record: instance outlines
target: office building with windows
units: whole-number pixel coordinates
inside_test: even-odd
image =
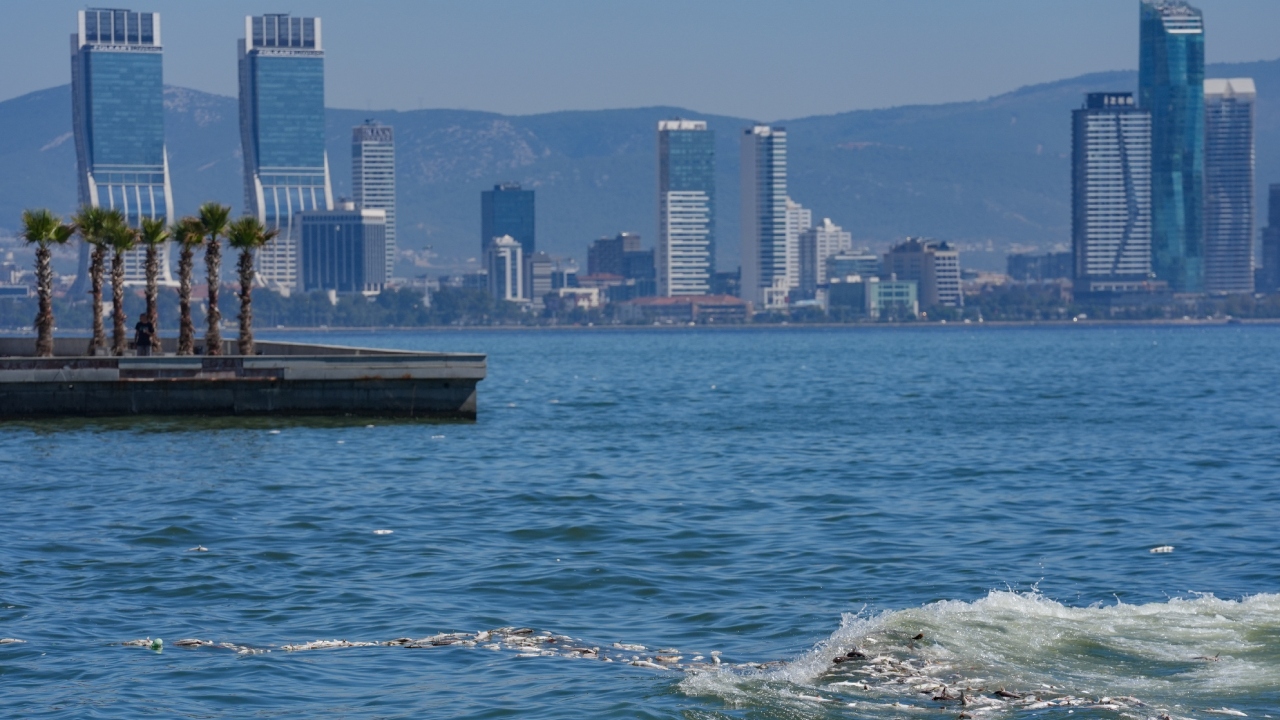
[[[1257,281],[1256,288],[1257,292],[1273,293],[1280,292],[1280,184],[1271,184],[1269,188],[1268,219],[1268,226],[1262,231],[1261,264],[1256,274]]]
[[[661,120],[658,125],[658,191],[659,233],[655,256],[658,294],[669,297],[708,294],[715,267],[715,138],[705,121],[677,120]]]
[[[1139,291],[1150,282],[1152,268],[1151,113],[1136,106],[1131,93],[1089,93],[1083,107],[1072,112],[1072,192],[1073,274],[1076,293]]]
[[[256,253],[258,280],[270,287],[286,290],[298,287],[299,235],[292,223],[299,212],[334,209],[325,139],[324,57],[320,19],[277,14],[245,17],[245,38],[239,41],[239,92],[246,214],[254,215],[266,225],[280,229],[280,235]]]
[[[1151,113],[1151,158],[1152,268],[1158,280],[1167,282],[1173,292],[1198,293],[1204,290],[1204,179],[1205,155],[1204,60],[1204,26],[1201,12],[1182,0],[1141,0],[1140,15],[1139,107]]]
[[[828,280],[828,261],[830,257],[852,250],[851,234],[832,222],[829,218],[824,218],[822,223],[801,232],[798,239],[800,274],[799,292],[805,299],[814,298],[818,285],[825,285]],[[872,255],[872,261],[877,259]]]
[[[520,244],[525,255],[533,255],[536,251],[535,224],[535,193],[531,190],[523,190],[519,183],[499,183],[491,191],[482,191],[481,206],[481,247],[484,252],[497,237],[509,236]]]
[[[812,227],[812,211],[788,197],[786,203],[786,271],[787,285],[792,289],[798,289],[801,285],[801,260],[800,235]]]
[[[72,97],[72,123],[77,159],[78,200],[80,205],[119,209],[134,228],[142,218],[171,219],[172,194],[165,142],[161,30],[159,14],[118,9],[89,9],[78,11],[76,32],[71,35]],[[145,282],[144,251],[130,251],[126,256],[126,283]],[[87,287],[88,249],[82,245],[75,294]],[[171,285],[167,242],[161,249],[161,281]]]
[[[740,290],[742,298],[751,302],[759,309],[772,309],[785,307],[790,286],[787,275],[787,167],[786,132],[784,128],[758,125],[745,130],[741,138],[740,170],[741,190],[741,254],[742,270]]]
[[[525,303],[530,299],[526,291],[523,245],[510,235],[504,235],[493,239],[489,244],[485,255],[489,289],[495,301]]]
[[[1205,79],[1205,206],[1204,287],[1206,292],[1216,294],[1248,294],[1254,292],[1253,261],[1255,144],[1254,129],[1256,90],[1252,78]]]
[[[386,216],[386,279],[389,283],[393,277],[397,256],[395,154],[394,131],[392,127],[371,120],[352,128],[352,185],[353,199],[357,208],[383,210]]]
[[[303,291],[330,290],[340,293],[377,294],[386,285],[386,213],[380,209],[359,209],[352,201],[335,210],[312,210],[299,213],[293,225],[299,232],[300,287]]]
[[[953,307],[963,307],[963,299],[958,251],[948,243],[918,238],[908,238],[904,242],[894,246],[884,256],[881,278],[914,281],[918,283],[919,306],[927,310],[938,306]]]

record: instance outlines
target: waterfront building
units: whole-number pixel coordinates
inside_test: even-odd
[[[116,9],[86,9],[77,12],[77,31],[71,35],[72,123],[77,159],[78,201],[80,205],[120,209],[131,226],[137,227],[142,218],[171,219],[172,193],[165,141],[161,30],[159,13]],[[145,283],[144,250],[126,253],[126,284]],[[86,244],[81,244],[79,269],[72,293],[77,295],[87,289],[89,252]],[[161,283],[172,284],[169,259],[169,242],[161,246]]]
[[[352,128],[352,178],[353,198],[357,208],[384,210],[386,217],[386,278],[389,283],[394,273],[397,254],[395,156],[394,128],[371,120]]]
[[[761,309],[767,310],[785,307],[789,285],[787,275],[787,169],[786,132],[784,128],[757,125],[745,130],[741,138],[740,178],[741,182],[741,296]]]
[[[1006,273],[1010,279],[1019,282],[1041,282],[1059,280],[1070,280],[1074,275],[1074,255],[1070,252],[1051,252],[1046,254],[1014,253],[1006,257]]]
[[[901,320],[916,317],[919,311],[918,282],[914,280],[902,280],[892,277],[885,279],[873,277],[850,276],[846,278],[833,278],[827,289],[827,306],[832,310],[842,309],[855,315],[863,315],[874,320],[885,319]]]
[[[705,295],[710,291],[710,282],[715,270],[715,138],[705,121],[677,120],[658,121],[658,190],[659,234],[655,257],[658,295],[666,296]]]
[[[238,41],[239,67],[239,96],[246,213],[279,230],[279,235],[256,253],[255,261],[258,280],[270,287],[286,291],[299,286],[299,234],[293,223],[299,212],[334,209],[325,139],[324,58],[320,18],[273,14],[245,17],[245,37]]]
[[[624,276],[624,257],[628,253],[641,251],[641,237],[634,233],[623,232],[614,237],[602,237],[592,243],[588,249],[588,274],[595,275],[604,274]]]
[[[620,319],[628,323],[684,324],[692,323],[711,324],[744,323],[750,319],[750,303],[736,297],[721,295],[704,295],[700,296],[672,296],[639,298],[619,303],[618,314]]]
[[[1280,184],[1271,184],[1269,188],[1268,225],[1262,232],[1261,265],[1257,275],[1258,279],[1257,288],[1258,292],[1274,293],[1280,291]]]
[[[387,220],[385,210],[358,208],[354,202],[345,202],[336,210],[311,210],[298,213],[293,224],[299,235],[300,288],[307,292],[320,290],[347,293],[377,294],[387,283],[386,266],[386,240]]]
[[[493,238],[486,251],[486,263],[489,291],[497,302],[503,301],[523,303],[529,300],[524,279],[524,263],[523,246],[509,234]]]
[[[657,295],[656,253],[654,249],[645,250],[639,249],[632,251],[625,251],[623,257],[622,274],[631,290],[631,297],[645,297]]]
[[[1141,0],[1140,19],[1139,107],[1151,113],[1151,220],[1152,268],[1157,279],[1167,282],[1172,292],[1197,293],[1204,290],[1204,170],[1205,166],[1204,49],[1204,26],[1201,12],[1182,0]]]
[[[484,252],[497,237],[508,236],[520,243],[524,255],[532,255],[536,250],[535,223],[535,191],[523,190],[519,183],[498,183],[491,190],[482,192],[481,205],[481,247]]]
[[[1248,294],[1253,292],[1254,182],[1255,158],[1254,127],[1256,88],[1251,78],[1231,79],[1208,79],[1204,81],[1205,103],[1205,198],[1204,291],[1216,294]]]
[[[795,290],[801,287],[801,262],[800,239],[801,234],[808,230],[813,226],[811,210],[794,201],[789,196],[786,201],[786,272],[787,284],[790,289]]]
[[[1122,292],[1138,290],[1150,281],[1152,269],[1151,123],[1151,113],[1134,105],[1132,93],[1089,93],[1083,107],[1072,112],[1072,191],[1073,275],[1077,292]]]
[[[536,312],[540,313],[546,308],[545,297],[554,290],[552,276],[555,262],[544,252],[537,252],[526,257],[525,264],[525,281],[529,289],[529,297],[532,308]]]
[[[918,238],[908,238],[903,242],[893,247],[884,255],[882,275],[901,280],[917,281],[919,306],[928,309],[941,306],[950,307],[963,307],[963,295],[961,291],[961,276],[958,251],[948,243]]]
[[[799,234],[798,241],[800,274],[799,281],[799,292],[803,298],[813,298],[819,285],[826,284],[828,276],[828,259],[837,254],[850,251],[852,247],[851,233],[834,224],[829,218],[824,218],[821,224],[807,229]]]
[[[819,284],[830,282],[837,278],[842,279],[855,275],[863,277],[879,276],[881,271],[881,257],[865,249],[860,251],[845,250],[834,254],[827,258],[825,273],[821,278]]]

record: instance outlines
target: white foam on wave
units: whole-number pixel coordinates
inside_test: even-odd
[[[908,702],[926,702],[931,698],[918,692],[932,679],[943,685],[992,693],[999,688],[1057,698],[1126,696],[1160,704],[1177,701],[1212,702],[1217,698],[1255,694],[1280,685],[1280,651],[1267,645],[1280,631],[1280,594],[1262,594],[1231,601],[1206,595],[1138,605],[1120,603],[1075,608],[1034,593],[994,591],[975,601],[941,601],[916,608],[871,614],[845,614],[839,629],[808,652],[773,669],[750,673],[723,671],[697,674],[682,681],[681,688],[691,695],[716,695],[733,706],[777,702],[785,687],[839,693],[847,699],[883,700],[895,693]],[[833,658],[857,650],[867,657],[834,665]],[[888,658],[878,672],[875,657]]]

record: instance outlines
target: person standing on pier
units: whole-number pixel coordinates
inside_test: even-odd
[[[135,341],[136,354],[139,356],[150,356],[152,351],[152,345],[156,330],[148,316],[145,312],[139,315],[139,320],[135,326]]]

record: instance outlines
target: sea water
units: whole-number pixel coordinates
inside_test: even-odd
[[[0,427],[0,638],[23,641],[0,644],[0,717],[31,717],[924,718],[1280,717],[1280,328],[1226,327],[470,331],[274,334],[280,339],[489,354],[476,423],[166,419],[13,423]]]

